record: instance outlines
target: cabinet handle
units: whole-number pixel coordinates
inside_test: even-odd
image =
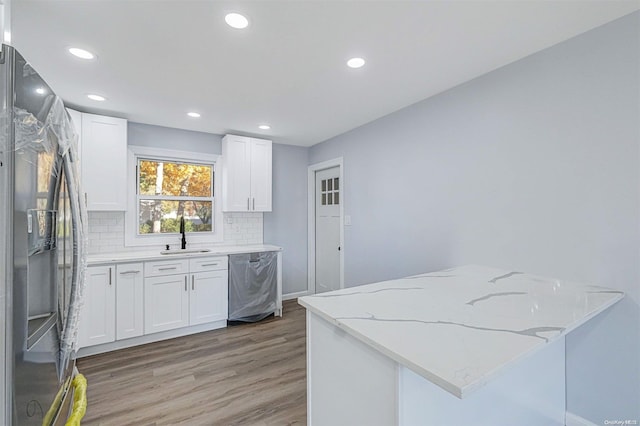
[[[247,198],[247,209],[249,212],[250,208],[250,198]]]
[[[191,276],[192,280],[192,290],[195,290],[194,283],[194,277],[193,275]]]
[[[216,266],[219,264],[217,263],[211,263],[207,264],[202,264],[201,266],[205,267],[208,266]]]
[[[113,268],[109,267],[109,284],[111,287],[112,283],[112,269]]]
[[[157,269],[161,271],[170,270],[174,270],[177,268],[175,267],[170,267],[166,268],[159,268]]]
[[[255,198],[253,198],[253,209],[255,212]]]
[[[185,283],[185,291],[188,291],[187,282],[187,278],[186,276],[184,277]]]
[[[120,275],[135,274],[137,274],[141,272],[138,270],[128,270],[130,271],[126,271],[120,272]]]

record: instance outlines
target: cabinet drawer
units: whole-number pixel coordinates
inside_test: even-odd
[[[189,272],[189,261],[186,259],[172,259],[174,260],[159,261],[145,262],[144,269],[144,276],[147,277],[180,274],[184,274]]]
[[[123,263],[116,265],[116,275],[119,280],[127,276],[132,276],[137,275],[142,276],[143,270],[143,263]]]
[[[189,261],[189,269],[191,273],[205,271],[224,270],[228,270],[228,260],[227,256],[217,256],[215,257],[211,257],[191,259]]]

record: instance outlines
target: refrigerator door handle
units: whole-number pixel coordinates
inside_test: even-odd
[[[79,191],[78,183],[77,169],[68,152],[62,158],[64,173],[67,180],[67,187],[71,216],[71,232],[73,237],[74,247],[72,255],[72,275],[69,302],[61,335],[58,365],[59,378],[64,377],[67,373],[72,353],[75,347],[78,328],[78,320],[82,298],[84,282],[84,275],[86,263],[84,250],[85,242],[86,209],[82,202],[82,195]],[[110,281],[111,279],[111,267],[110,269]]]

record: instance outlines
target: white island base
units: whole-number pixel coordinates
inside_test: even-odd
[[[473,393],[461,399],[453,395],[317,315],[307,310],[308,426],[376,426],[398,425],[403,426],[449,426],[472,425],[485,426],[516,425],[520,426],[565,425],[565,354],[564,337],[559,338],[535,353],[530,354]],[[446,356],[447,348],[433,348]]]

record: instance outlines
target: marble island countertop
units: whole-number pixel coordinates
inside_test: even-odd
[[[300,298],[299,304],[411,370],[461,399],[482,386],[518,361],[571,331],[623,298],[623,292],[607,288],[480,266],[471,265]]]
[[[123,262],[133,262],[155,260],[168,260],[176,258],[195,257],[248,253],[275,251],[282,251],[282,247],[268,244],[253,244],[249,245],[217,245],[197,247],[187,247],[191,250],[209,250],[205,252],[201,251],[193,252],[182,252],[178,249],[172,250],[172,254],[161,254],[163,250],[160,248],[135,251],[127,251],[112,253],[89,254],[87,257],[87,265],[93,265]]]

